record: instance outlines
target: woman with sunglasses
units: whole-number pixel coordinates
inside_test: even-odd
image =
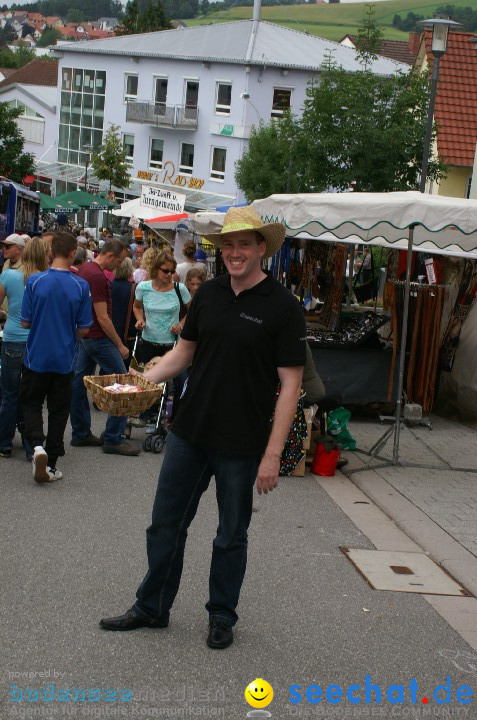
[[[137,287],[133,309],[136,320],[136,328],[142,330],[141,361],[146,363],[154,357],[161,356],[173,347],[174,343],[182,329],[185,318],[180,318],[181,305],[188,309],[191,298],[187,288],[181,283],[174,284],[172,277],[176,268],[176,261],[169,251],[161,251],[150,266],[150,280],[140,282]]]

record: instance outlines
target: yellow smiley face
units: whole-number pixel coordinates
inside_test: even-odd
[[[260,678],[257,678],[246,687],[244,695],[248,704],[255,708],[263,708],[269,705],[273,698],[273,688],[268,682]]]

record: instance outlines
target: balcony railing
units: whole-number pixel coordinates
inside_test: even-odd
[[[164,104],[140,100],[134,101],[127,99],[126,121],[162,127],[178,129],[196,129],[198,124],[198,108],[185,106],[169,106]]]

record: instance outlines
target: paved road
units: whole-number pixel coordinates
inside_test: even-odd
[[[269,709],[274,719],[296,716],[328,718],[382,717],[389,718],[448,717],[477,717],[476,700],[469,706],[457,703],[455,690],[465,684],[477,691],[477,655],[420,595],[373,591],[340,551],[338,547],[373,548],[371,543],[332,500],[313,477],[283,479],[278,490],[268,497],[256,498],[247,575],[239,609],[240,617],[234,645],[226,651],[211,651],[206,647],[207,619],[204,608],[211,544],[217,520],[213,487],[209,488],[190,531],[183,580],[168,630],[142,630],[128,634],[103,632],[98,626],[99,617],[124,612],[133,602],[134,592],[145,571],[144,531],[148,523],[161,456],[143,454],[138,458],[107,457],[98,449],[69,448],[60,464],[65,480],[47,487],[34,485],[29,467],[17,451],[14,459],[1,461],[2,520],[0,530],[2,550],[2,683],[1,720],[32,710],[35,717],[91,717],[218,717],[240,720],[252,709],[244,702],[244,688],[257,676],[271,682],[275,695]],[[7,694],[9,681],[18,689],[45,687],[48,682],[68,688],[131,688],[133,702],[11,702]],[[336,683],[345,691],[350,684],[360,684],[361,704],[308,703],[303,690],[312,683],[324,688]],[[433,700],[432,690],[450,676],[452,701],[441,706]],[[382,688],[382,704],[365,704],[365,675]],[[404,705],[387,702],[385,692],[392,683],[405,685]],[[291,684],[299,685],[304,699],[298,705],[289,702]],[[417,702],[411,705],[410,679],[418,681]],[[96,430],[100,430],[105,416],[95,413]],[[45,672],[47,677],[23,674]]]

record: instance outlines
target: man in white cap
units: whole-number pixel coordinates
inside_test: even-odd
[[[247,533],[252,513],[253,487],[256,481],[258,494],[267,493],[276,487],[282,450],[296,411],[305,360],[305,324],[302,310],[292,294],[262,270],[262,261],[278,251],[285,237],[284,226],[278,223],[264,224],[250,207],[230,208],[225,216],[222,231],[205,237],[221,249],[227,274],[205,283],[198,290],[190,306],[179,343],[144,375],[155,383],[171,378],[192,365],[179,410],[168,437],[153,509],[152,523],[147,532],[148,571],[138,590],[136,603],[125,615],[101,620],[100,625],[107,630],[127,631],[142,627],[163,628],[168,625],[170,611],[179,587],[188,528],[196,513],[200,498],[214,475],[219,514],[217,535],[214,541],[209,580],[209,599],[206,605],[209,616],[208,647],[222,650],[233,643],[233,628],[238,618],[236,609],[245,572],[247,555]],[[275,393],[280,383],[281,391],[275,406]]]

